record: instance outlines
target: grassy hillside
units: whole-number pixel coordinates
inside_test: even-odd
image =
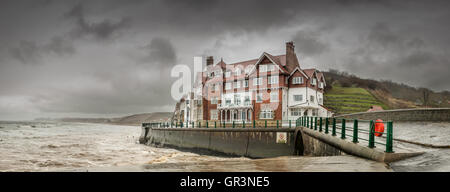
[[[366,89],[357,87],[342,87],[338,84],[334,84],[330,90],[325,93],[324,105],[331,110],[337,114],[342,114],[360,112],[364,112],[368,110],[372,105],[378,105],[385,109],[390,109],[387,105],[377,99],[369,92]]]
[[[378,105],[385,109],[396,109],[424,107],[450,107],[450,92],[448,91],[435,92],[426,88],[417,88],[406,85],[383,80],[379,81],[370,79],[363,79],[345,72],[340,72],[336,70],[331,70],[324,73],[327,84],[325,91],[324,105],[335,113],[341,114],[367,111],[371,105]]]

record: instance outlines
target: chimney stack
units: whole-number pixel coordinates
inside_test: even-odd
[[[206,59],[206,64],[207,66],[212,65],[213,65],[214,61],[213,56],[208,56]]]
[[[294,56],[294,46],[295,48],[293,41],[289,41],[291,42],[286,42],[286,57]]]
[[[297,60],[296,55],[294,49],[295,46],[294,45],[293,41],[288,41],[290,42],[286,42],[286,65],[289,66],[293,67],[297,65]]]

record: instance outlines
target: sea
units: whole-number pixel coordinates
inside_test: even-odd
[[[24,122],[0,122],[0,172],[17,171],[21,172],[52,171],[76,171],[94,168],[104,170],[116,167],[129,167],[147,164],[167,163],[172,164],[191,162],[212,162],[233,160],[244,162],[250,160],[244,157],[228,157],[199,154],[167,148],[159,148],[137,143],[142,129],[138,126],[129,126],[101,124],[58,122],[38,122],[34,121]],[[450,172],[450,148],[433,148],[394,141],[394,150],[398,147],[406,148],[426,152],[420,156],[396,162],[389,165],[394,171],[441,171]],[[394,138],[409,140],[436,145],[450,145],[450,123],[446,122],[424,123],[413,123],[394,123]]]

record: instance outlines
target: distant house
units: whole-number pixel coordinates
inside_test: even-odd
[[[369,110],[366,111],[368,112],[379,111],[383,111],[383,108],[380,106],[376,105],[372,105]]]

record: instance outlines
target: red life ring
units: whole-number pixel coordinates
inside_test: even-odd
[[[374,135],[378,137],[381,137],[384,131],[384,124],[382,120],[381,119],[377,119],[375,125],[375,131]]]

